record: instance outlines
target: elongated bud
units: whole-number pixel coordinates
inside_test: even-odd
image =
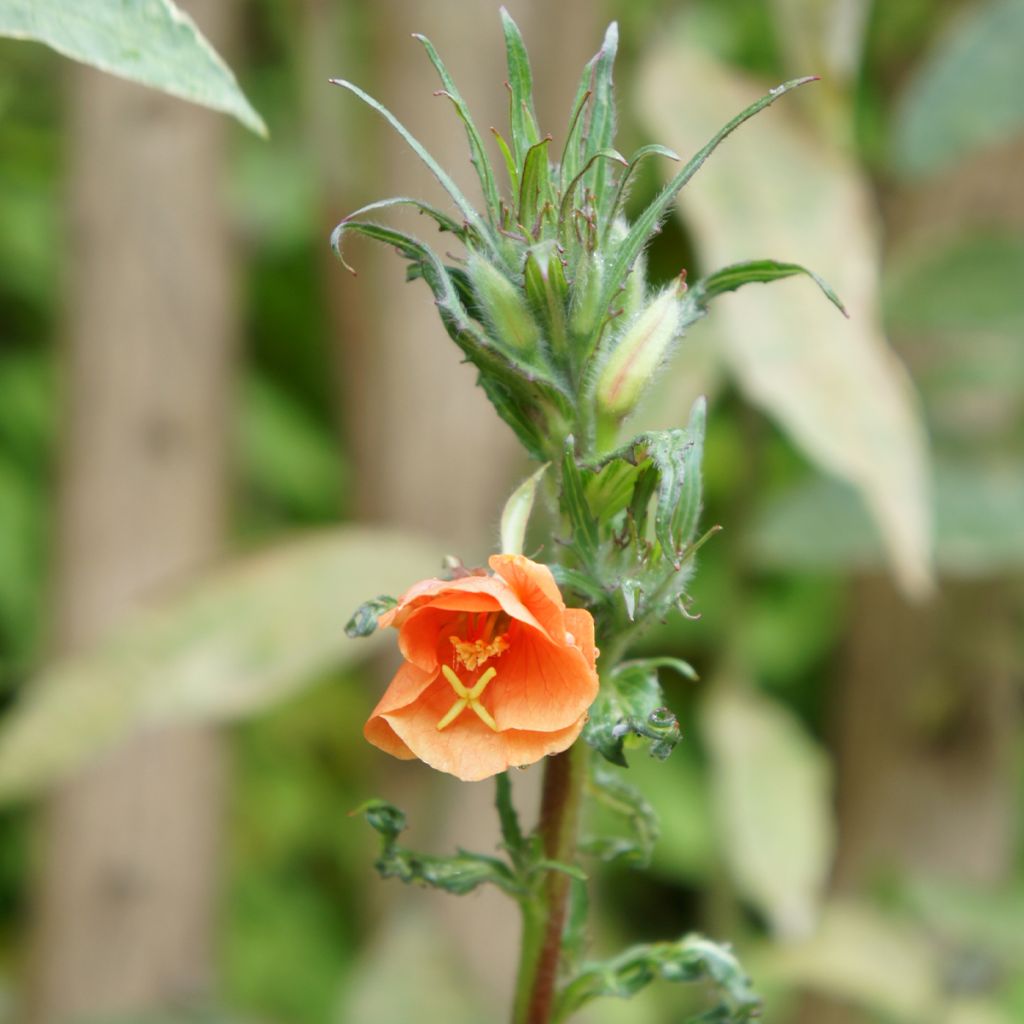
[[[530,356],[537,352],[541,335],[539,327],[530,310],[522,291],[488,260],[476,253],[471,253],[468,262],[468,273],[476,295],[488,323],[498,341],[512,354]]]
[[[573,285],[573,298],[569,326],[575,344],[585,348],[588,343],[592,345],[607,311],[602,308],[600,303],[603,279],[603,260],[597,253],[582,255],[577,266],[576,278]]]
[[[673,284],[659,294],[625,329],[599,372],[595,393],[601,412],[610,417],[621,418],[632,410],[682,329],[682,322],[679,284]]]
[[[557,356],[563,355],[567,348],[566,325],[566,301],[568,290],[562,259],[555,241],[551,240],[534,245],[527,254],[524,270],[525,288],[527,297],[532,308],[545,327],[545,332],[552,352]]]

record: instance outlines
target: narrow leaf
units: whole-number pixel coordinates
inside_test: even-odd
[[[798,275],[804,275],[811,278],[829,300],[845,316],[849,316],[842,302],[827,282],[813,272],[797,264],[764,259],[741,262],[725,267],[698,281],[690,290],[689,294],[692,300],[704,309],[709,300],[727,292],[734,291],[748,283],[766,283]]]
[[[518,27],[506,9],[502,6],[501,15],[506,46],[510,96],[510,126],[514,159],[516,165],[521,167],[525,160],[527,151],[540,141],[533,101],[533,87],[528,55]]]
[[[573,102],[570,131],[566,141],[561,172],[561,188],[576,175],[587,159],[588,140],[594,115],[593,110],[594,94],[598,86],[598,80],[610,76],[618,44],[618,23],[612,22],[607,28],[601,47],[585,67]]]
[[[487,206],[489,219],[494,224],[499,223],[499,197],[494,173],[480,134],[464,100],[432,43],[422,34],[413,34],[415,38],[423,45],[442,82],[444,95],[450,99],[464,125],[471,152],[471,159],[478,176]]]
[[[192,19],[170,0],[151,0],[147,3],[126,3],[121,0],[6,0],[0,6],[0,36],[38,41],[66,56],[109,73],[138,82],[183,99],[230,114],[257,134],[267,137],[267,126],[242,93],[232,72],[200,32]]]
[[[386,119],[428,168],[449,195],[465,219],[477,232],[481,240],[497,255],[497,247],[489,227],[448,174],[422,145],[388,109],[353,83],[340,79],[330,79],[331,83],[342,87],[351,92]]]
[[[742,124],[759,113],[789,91],[817,80],[813,75],[783,83],[770,91],[730,120],[706,143],[668,183],[632,225],[628,234],[612,259],[602,295],[602,308],[608,309],[628,270],[654,233],[677,195],[719,145]]]

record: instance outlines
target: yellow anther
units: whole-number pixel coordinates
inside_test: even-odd
[[[509,648],[509,641],[505,635],[501,635],[492,640],[482,638],[471,641],[463,640],[455,636],[449,638],[451,643],[455,650],[456,658],[462,666],[471,672],[485,663],[491,658],[500,656]]]
[[[481,674],[471,689],[467,687],[449,666],[442,666],[441,672],[459,697],[437,724],[438,731],[443,730],[460,716],[468,706],[492,731],[498,731],[497,725],[491,714],[479,701],[488,684],[498,674],[493,667]]]

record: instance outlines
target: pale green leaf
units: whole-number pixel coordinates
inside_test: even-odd
[[[54,663],[26,688],[26,696],[7,717],[0,733],[0,800],[29,795],[73,771],[80,764],[138,730],[182,723],[228,720],[254,714],[294,694],[328,670],[368,655],[380,637],[354,641],[344,634],[345,619],[366,595],[377,591],[400,593],[412,582],[436,572],[438,551],[432,544],[397,532],[361,527],[340,527],[245,558],[136,615],[99,646]]]
[[[914,1024],[942,1019],[948,994],[942,992],[939,974],[924,932],[896,918],[882,913],[866,905],[847,901],[831,903],[825,908],[819,930],[800,943],[778,944],[757,964],[762,976],[770,975],[774,981],[807,988],[879,1013],[898,1024]]]
[[[851,312],[849,322],[839,318],[809,282],[782,282],[721,297],[711,315],[722,330],[725,359],[747,396],[775,418],[812,460],[858,487],[883,533],[891,561],[908,592],[921,593],[929,588],[931,532],[925,437],[915,396],[881,329],[877,283],[878,239],[872,196],[857,167],[795,120],[795,108],[788,106],[748,123],[719,155],[713,172],[680,193],[678,205],[694,237],[702,265],[712,268],[748,259],[800,260],[830,283]],[[685,150],[696,146],[758,87],[688,43],[685,36],[669,36],[648,57],[638,98],[652,132]]]
[[[834,842],[829,775],[824,753],[785,708],[753,691],[722,684],[711,695],[702,721],[712,761],[714,796],[725,858],[740,892],[764,913],[776,934],[789,938],[807,935],[814,926],[831,863]]]
[[[546,463],[519,485],[506,502],[502,513],[500,531],[502,554],[522,554],[526,531],[535,500],[537,488],[550,464]]]
[[[1024,568],[1024,481],[1018,461],[938,461],[935,468],[936,563],[944,575],[968,577],[1011,574]],[[756,516],[750,539],[750,554],[761,566],[772,567],[826,569],[875,569],[883,563],[883,548],[876,530],[853,492],[832,480],[814,479],[775,496]]]
[[[136,81],[178,97],[232,115],[257,134],[267,136],[266,126],[240,89],[231,70],[203,36],[191,18],[169,0],[138,0],[128,3],[123,0],[5,0],[0,6],[0,35],[41,42],[64,55],[120,77]]]
[[[909,175],[922,175],[939,171],[980,148],[1024,131],[1024,60],[1020,59],[1024,45],[1024,5],[1018,0],[993,0],[970,6],[961,17],[954,19],[927,59],[918,68],[900,99],[893,125],[893,159],[898,168]]]

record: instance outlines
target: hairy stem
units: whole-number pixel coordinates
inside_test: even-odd
[[[570,877],[562,871],[549,870],[536,894],[523,902],[523,941],[513,1020],[514,1024],[549,1024],[555,1000],[570,887]],[[538,832],[542,840],[545,859],[572,865],[575,860],[580,800],[586,773],[587,746],[579,741],[567,751],[550,758],[546,761]]]

